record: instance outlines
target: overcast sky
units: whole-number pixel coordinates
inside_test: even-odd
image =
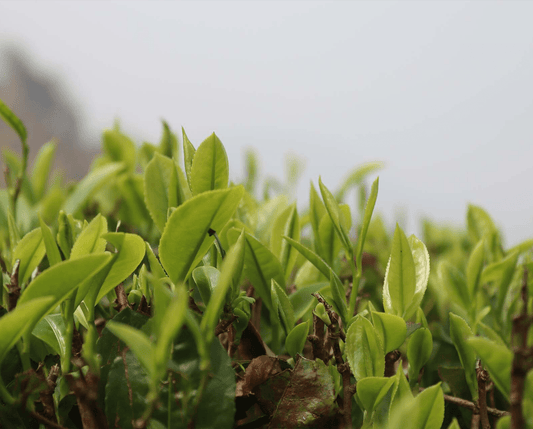
[[[254,147],[261,156],[263,171],[282,177],[285,153],[298,153],[307,164],[298,195],[306,204],[310,179],[317,183],[318,175],[333,190],[350,170],[363,162],[379,160],[387,164],[381,172],[377,209],[392,227],[402,212],[407,215],[406,233],[419,233],[419,218],[426,216],[443,223],[464,224],[467,203],[482,205],[503,229],[508,246],[533,236],[533,2],[430,1],[318,2],[58,2],[0,1],[0,44],[22,48],[36,65],[64,82],[67,93],[76,98],[86,125],[85,132],[92,138],[119,118],[123,127],[138,142],[159,140],[162,117],[177,131],[182,125],[195,146],[215,130],[227,149],[234,178],[242,177],[244,147]]]

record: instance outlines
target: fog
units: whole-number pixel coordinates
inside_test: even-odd
[[[283,178],[285,156],[296,153],[306,165],[296,193],[305,207],[311,179],[316,185],[319,174],[328,188],[335,189],[352,169],[368,161],[384,161],[376,209],[393,229],[395,221],[402,221],[407,233],[420,233],[420,218],[428,217],[441,223],[464,226],[467,203],[483,206],[502,229],[507,247],[533,236],[532,162],[533,108],[533,2],[406,2],[258,2],[0,2],[0,76],[7,74],[2,67],[2,48],[22,51],[36,72],[51,76],[62,85],[64,96],[73,99],[83,141],[97,145],[100,132],[118,118],[123,129],[138,143],[159,141],[162,117],[178,132],[182,125],[195,146],[214,131],[226,146],[234,179],[242,178],[244,150],[253,146],[260,157],[263,173]]]

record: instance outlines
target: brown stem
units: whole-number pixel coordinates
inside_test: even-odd
[[[238,317],[234,315],[232,315],[229,319],[225,319],[220,321],[217,325],[215,329],[215,336],[218,336],[223,333],[227,331],[228,329],[232,324]]]
[[[59,366],[56,364],[51,367],[47,378],[46,379],[46,383],[48,387],[39,393],[39,399],[43,406],[43,416],[50,421],[57,424],[57,421],[55,413],[55,407],[53,395],[56,386],[56,382],[59,374]],[[36,372],[44,378],[42,367],[40,365]]]
[[[312,345],[313,355],[315,359],[318,358],[322,360],[326,365],[329,360],[329,353],[325,346],[325,332],[324,327],[325,325],[322,319],[321,319],[313,313],[313,335],[309,335],[308,338]]]
[[[401,352],[398,350],[394,350],[386,354],[385,359],[385,369],[384,376],[386,377],[390,377],[394,376],[396,372],[395,367],[395,363],[398,361],[401,356]]]
[[[486,397],[486,384],[489,379],[489,376],[487,371],[483,369],[478,360],[478,363],[476,369],[479,396],[478,401],[478,405],[481,425],[482,429],[490,429],[490,424],[488,416]]]
[[[19,277],[20,259],[17,259],[14,264],[12,273],[10,279],[10,283],[6,285],[8,292],[8,306],[7,304],[8,311],[12,311],[16,306],[21,292],[21,288],[19,284]]]
[[[526,376],[529,370],[533,368],[533,348],[528,348],[527,342],[528,332],[533,323],[533,316],[528,316],[528,269],[524,267],[521,292],[522,304],[522,313],[513,317],[511,337],[512,348],[514,353],[511,370],[510,410],[511,412],[511,429],[517,429],[525,427],[525,422],[522,407],[523,395]]]
[[[339,344],[339,339],[340,337],[344,342],[346,337],[339,324],[339,317],[333,310],[331,305],[318,293],[313,294],[317,300],[323,304],[332,323],[328,327],[328,340],[331,341],[333,348],[334,356],[337,366],[337,371],[341,374],[343,383],[343,428],[348,429],[352,427],[351,414],[352,396],[355,392],[354,389],[350,384],[350,369],[348,363],[345,363],[343,359]]]
[[[45,417],[34,411],[30,411],[29,413],[31,417],[35,418],[37,420],[43,424],[48,428],[59,429],[67,429],[67,428],[55,422],[50,420]]]
[[[116,303],[117,301],[117,305],[114,307],[117,312],[119,312],[123,310],[128,307],[129,307],[129,305],[125,291],[122,283],[119,284],[119,285],[115,287],[115,291],[117,296]]]
[[[479,409],[476,403],[460,398],[444,394],[444,400],[450,403],[469,409],[475,413],[479,413]],[[511,414],[510,412],[499,410],[491,407],[487,407],[487,413],[500,418]],[[419,387],[420,392],[425,391],[425,388]]]

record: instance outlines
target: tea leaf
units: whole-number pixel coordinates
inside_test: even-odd
[[[146,205],[153,220],[160,232],[163,232],[167,219],[167,214],[168,208],[172,206],[169,202],[169,193],[177,194],[177,189],[172,190],[170,187],[171,183],[172,175],[176,174],[176,166],[173,160],[156,152],[154,156],[147,166],[144,175],[144,196]],[[176,181],[174,184],[177,185]]]
[[[19,284],[24,284],[30,277],[33,271],[39,264],[43,258],[46,252],[45,243],[44,244],[42,233],[40,228],[36,228],[24,236],[18,243],[13,254],[12,264],[14,264],[17,259],[21,260],[19,271]]]
[[[242,186],[227,189],[205,192],[190,199],[176,209],[169,218],[161,237],[159,249],[161,263],[170,277],[173,283],[185,280],[200,261],[214,241],[214,237],[209,235],[209,230],[220,231],[232,216],[241,200],[244,190]]]
[[[385,354],[397,349],[404,343],[407,335],[407,328],[404,319],[396,315],[373,311],[372,314],[373,323],[383,345]]]
[[[383,347],[375,330],[369,320],[358,314],[350,326],[346,335],[346,339],[345,352],[351,369],[354,376],[358,382],[367,377],[383,377],[385,366],[385,357]]]
[[[336,307],[343,322],[344,326],[347,326],[350,316],[346,302],[346,293],[344,287],[341,282],[337,275],[330,268],[330,279],[331,291],[334,301]]]
[[[450,312],[450,336],[457,351],[461,364],[465,371],[465,375],[467,383],[474,401],[478,400],[478,385],[475,364],[476,366],[476,354],[471,345],[467,341],[474,334],[464,319]]]
[[[113,162],[123,162],[131,172],[135,167],[136,159],[136,149],[135,145],[131,140],[131,139],[117,130],[113,129],[109,129],[104,131],[102,138],[102,146],[104,153],[106,153]]]
[[[348,259],[353,259],[353,247],[350,240],[347,232],[341,220],[341,213],[338,204],[333,195],[326,187],[319,177],[319,185],[323,200],[327,211],[334,225],[338,235],[342,243]]]
[[[433,348],[433,342],[431,332],[426,328],[422,327],[414,332],[411,336],[408,345],[407,354],[409,365],[409,378],[411,386],[415,386],[418,381],[418,376],[422,368],[428,361],[431,355]]]
[[[404,233],[397,224],[394,234],[391,254],[385,275],[383,290],[383,302],[385,311],[405,318],[407,309],[410,305],[416,290],[416,271],[415,264],[409,243]]]
[[[360,232],[357,241],[356,252],[355,250],[356,258],[356,265],[359,271],[362,272],[362,257],[364,244],[370,223],[372,215],[375,205],[377,199],[379,183],[379,176],[373,183],[371,188],[371,192],[366,204]]]
[[[212,290],[216,287],[220,275],[220,271],[214,267],[208,266],[201,266],[193,270],[192,275],[194,281],[197,287],[203,302],[206,306],[208,304],[211,296]]]
[[[184,161],[185,171],[189,185],[192,192],[191,179],[191,171],[194,157],[195,157],[196,150],[188,138],[183,127],[182,126],[183,145],[184,157]]]
[[[23,144],[23,148],[25,145],[26,147],[27,133],[26,129],[23,123],[11,110],[0,98],[0,117],[17,133]]]
[[[361,380],[357,383],[357,395],[364,408],[368,413],[372,413],[384,398],[396,380],[394,377],[368,377]]]
[[[101,237],[115,246],[118,251],[118,256],[113,260],[108,273],[98,293],[95,303],[97,303],[111,290],[130,276],[135,269],[139,266],[143,259],[145,254],[145,244],[141,237],[135,234],[123,233],[106,233]]]
[[[106,326],[112,333],[129,347],[146,370],[151,378],[156,375],[155,361],[152,357],[156,352],[155,347],[151,342],[148,336],[143,332],[128,325],[113,320],[109,320]]]
[[[288,334],[285,341],[285,346],[288,354],[295,360],[297,354],[301,354],[304,348],[308,333],[309,329],[309,322],[302,322],[294,327]]]
[[[58,247],[50,229],[44,222],[41,216],[39,216],[40,225],[46,252],[47,257],[49,262],[49,265],[52,266],[62,261]]]
[[[191,170],[190,183],[193,194],[197,195],[203,192],[219,189],[224,189],[228,187],[229,173],[229,166],[226,152],[224,147],[218,137],[214,133],[201,143],[196,152],[192,163]]]
[[[317,268],[322,274],[328,278],[330,278],[330,271],[331,269],[328,265],[323,259],[310,249],[306,247],[300,243],[290,238],[291,237],[284,236],[283,238],[288,241],[290,245],[294,247],[299,252]]]
[[[480,358],[482,363],[487,369],[492,380],[496,386],[504,395],[508,401],[510,397],[511,383],[509,375],[511,371],[511,367],[513,358],[513,353],[506,346],[500,345],[484,338],[478,337],[473,337],[466,341],[476,352]]]
[[[271,281],[271,294],[273,305],[273,312],[280,322],[287,336],[290,331],[291,331],[294,326],[295,321],[294,316],[294,311],[291,303],[287,295],[277,282],[272,278]]]
[[[77,184],[73,192],[68,196],[63,209],[66,213],[75,213],[80,209],[90,196],[106,183],[110,182],[114,176],[120,172],[126,165],[118,161],[113,163],[110,163],[94,169]]]
[[[51,267],[44,271],[32,281],[24,291],[19,299],[18,304],[22,304],[41,297],[50,296],[55,297],[54,306],[55,307],[83,282],[97,273],[109,262],[112,257],[109,253],[95,254],[79,257],[78,259],[63,261]]]
[[[479,285],[483,266],[485,251],[485,243],[483,239],[478,242],[478,243],[473,250],[469,258],[466,273],[466,281],[469,294],[471,300],[475,299]]]
[[[36,201],[40,201],[44,195],[44,191],[46,187],[57,147],[56,142],[49,142],[41,146],[35,158],[31,176],[31,183],[35,200]]]
[[[100,214],[98,214],[80,234],[76,240],[71,250],[70,259],[75,259],[81,256],[93,253],[101,253],[105,252],[106,240],[101,236],[107,232],[107,219]]]

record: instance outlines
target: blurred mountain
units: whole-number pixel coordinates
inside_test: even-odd
[[[82,125],[82,118],[75,101],[61,82],[61,77],[59,73],[55,75],[47,73],[34,67],[23,51],[15,48],[9,48],[2,51],[0,67],[0,97],[24,123],[27,130],[30,149],[28,171],[31,171],[32,162],[40,147],[45,143],[53,139],[58,143],[54,167],[63,172],[65,180],[75,179],[79,180],[85,175],[92,160],[96,154],[95,146],[89,146],[81,131]],[[0,120],[0,145],[2,149],[8,147],[20,154],[21,150],[20,140],[13,130],[4,122]]]

